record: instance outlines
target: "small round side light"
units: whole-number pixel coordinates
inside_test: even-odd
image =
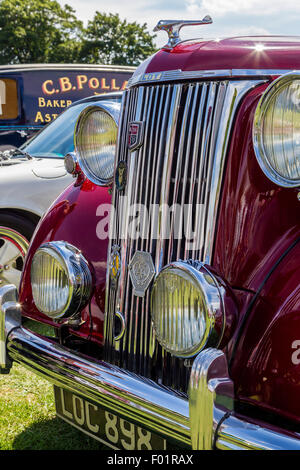
[[[64,158],[64,163],[66,171],[74,177],[76,177],[79,173],[79,168],[77,158],[75,152],[70,152],[66,154]]]

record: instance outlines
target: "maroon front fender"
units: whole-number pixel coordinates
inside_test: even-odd
[[[102,345],[103,339],[103,325],[105,302],[105,288],[108,239],[99,239],[99,223],[108,228],[108,211],[100,211],[98,206],[105,205],[103,209],[108,209],[111,199],[108,189],[95,185],[86,179],[81,186],[72,185],[66,189],[51,207],[40,222],[31,243],[23,273],[20,290],[20,300],[24,316],[54,325],[52,321],[37,310],[33,301],[30,278],[30,269],[33,255],[42,243],[53,241],[66,241],[81,250],[83,254],[89,263],[92,273],[94,285],[93,294],[90,305],[91,312],[88,306],[82,311],[82,318],[85,323],[75,333],[81,337],[86,338],[92,335],[92,339]]]
[[[231,375],[237,387],[236,393],[241,403],[258,406],[266,410],[284,417],[289,420],[300,422],[300,407],[299,394],[300,372],[300,290],[299,283],[300,271],[299,267],[300,247],[300,240],[294,247],[283,257],[265,283],[246,321],[234,358],[231,370]]]

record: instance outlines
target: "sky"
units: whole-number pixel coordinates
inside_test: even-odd
[[[110,13],[119,13],[120,17],[130,22],[135,21],[141,24],[147,23],[147,30],[152,31],[159,19],[191,19],[196,20],[201,19],[208,14],[213,18],[213,25],[200,26],[184,28],[180,34],[183,39],[204,37],[209,38],[243,35],[300,35],[300,0],[175,0],[64,0],[58,0],[62,5],[67,3],[75,9],[78,18],[86,24],[88,20],[93,18],[95,11]],[[155,42],[160,47],[166,43],[167,36],[165,32],[158,32]]]

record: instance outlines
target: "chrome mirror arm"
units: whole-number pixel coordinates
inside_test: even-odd
[[[181,40],[179,34],[182,27],[187,26],[191,26],[211,24],[213,22],[211,17],[208,15],[201,20],[160,20],[155,27],[153,31],[155,32],[160,31],[166,31],[168,35],[169,39],[168,43],[163,47],[171,49],[175,47]]]

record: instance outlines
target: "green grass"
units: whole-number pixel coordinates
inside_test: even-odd
[[[14,364],[11,373],[7,375],[0,375],[0,450],[105,450],[104,446],[56,417],[55,410],[53,388],[51,384],[32,373],[20,365]]]

